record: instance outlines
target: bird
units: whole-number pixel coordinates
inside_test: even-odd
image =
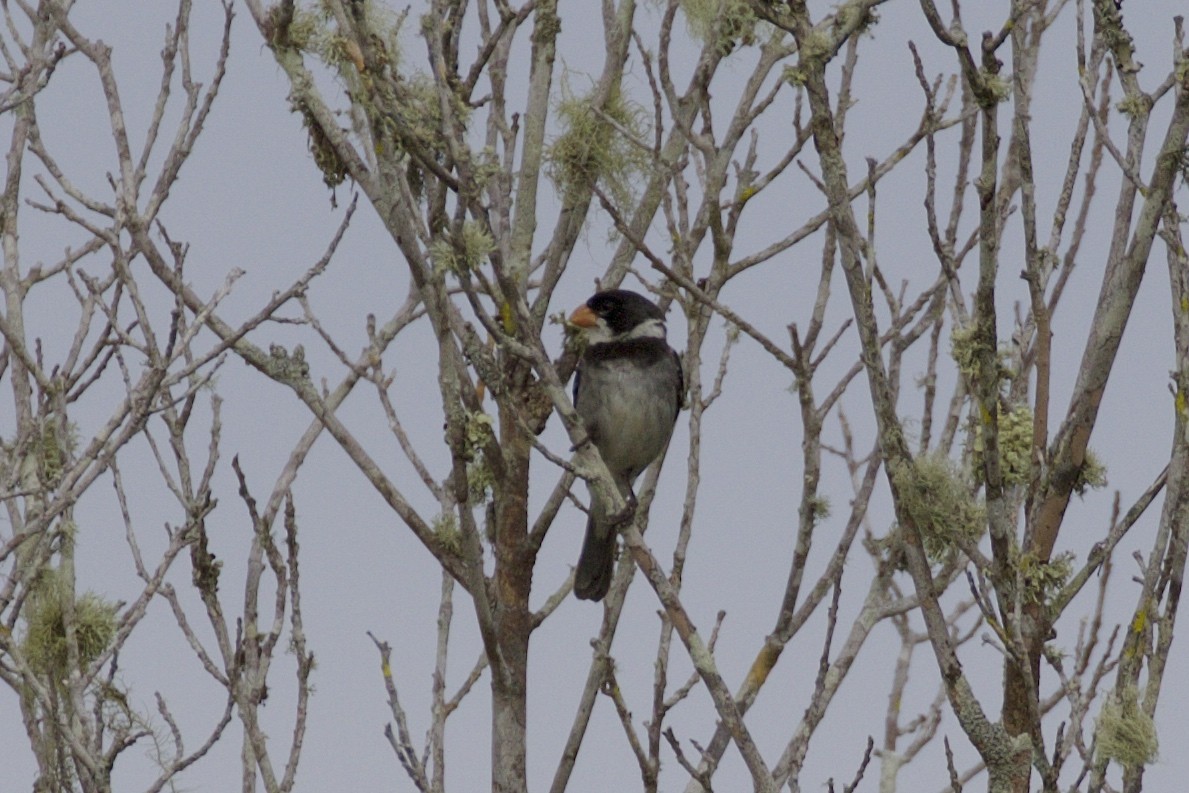
[[[630,507],[634,508],[635,498],[632,487],[639,475],[665,451],[683,403],[684,378],[680,355],[667,343],[664,314],[654,302],[631,290],[616,289],[597,292],[571,314],[568,321],[585,335],[587,343],[576,367],[573,386],[573,402],[589,436]],[[592,489],[586,531],[575,574],[574,591],[577,598],[598,602],[607,595],[613,574],[618,522],[623,517],[610,514]]]

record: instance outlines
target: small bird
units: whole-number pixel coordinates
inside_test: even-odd
[[[667,344],[663,312],[650,300],[630,290],[609,290],[596,293],[570,316],[569,323],[582,329],[588,342],[576,369],[573,388],[574,403],[588,433],[628,503],[634,506],[633,482],[666,448],[683,401],[684,385],[680,356]],[[613,572],[617,533],[615,519],[592,491],[587,528],[575,575],[574,592],[579,599],[599,601],[608,593]]]

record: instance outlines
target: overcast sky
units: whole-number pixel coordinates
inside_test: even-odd
[[[317,661],[315,697],[297,790],[412,790],[381,732],[389,718],[377,655],[366,630],[393,643],[393,669],[418,744],[427,726],[439,568],[327,437],[305,464],[296,489],[302,538],[306,630]],[[321,256],[353,193],[349,183],[338,188],[336,210],[310,155],[299,117],[289,112],[285,80],[242,7],[235,23],[230,70],[210,121],[162,216],[172,238],[189,242],[187,281],[208,295],[233,267],[246,271],[223,312],[242,319]],[[784,588],[796,519],[800,425],[789,374],[746,339],[735,349],[730,379],[705,428],[703,484],[683,599],[702,632],[727,611],[716,658],[732,690],[738,685],[774,618]],[[1126,506],[1148,486],[1167,460],[1171,416],[1165,371],[1173,366],[1168,290],[1163,253],[1156,253],[1107,393],[1093,446],[1108,465],[1109,489],[1072,502],[1061,542],[1080,554],[1104,534],[1115,488]],[[917,41],[930,74],[955,70],[953,55],[931,44],[917,4],[892,0],[863,48],[846,146],[853,178],[867,155],[882,159],[916,127],[922,107],[905,41]],[[603,609],[570,598],[534,637],[529,708],[529,774],[533,791],[548,787],[584,683]],[[369,206],[363,203],[330,269],[310,293],[323,321],[350,353],[366,345],[364,316],[391,314],[407,292],[407,268]],[[267,493],[310,416],[290,393],[231,358],[219,374],[217,388],[225,397],[223,459],[237,454],[259,497]],[[162,691],[194,743],[223,707],[220,690],[204,674],[162,601],[133,637],[121,659],[134,704],[151,713],[153,691]],[[880,736],[896,641],[889,626],[880,626],[816,738],[801,782],[805,790],[854,774],[868,733]],[[94,71],[78,57],[65,60],[38,104],[45,141],[77,183],[101,195],[115,159]],[[159,81],[161,40],[173,12],[166,4],[82,1],[72,17],[80,30],[111,44],[131,131],[140,140]],[[1071,5],[1043,57],[1036,102],[1038,195],[1045,230],[1056,188],[1078,108]],[[922,212],[923,158],[919,150],[879,187],[879,261],[892,276],[921,286],[937,273]],[[723,299],[778,341],[787,340],[786,324],[809,317],[821,246],[810,243],[732,284]],[[819,618],[792,643],[748,720],[769,763],[774,763],[806,704],[820,655],[823,623]],[[102,483],[79,511],[80,568],[86,585],[114,599],[131,599],[138,590],[109,484]],[[439,401],[423,326],[395,343],[393,400],[434,471],[443,472]],[[1055,324],[1055,410],[1065,410],[1099,282],[1109,228],[1094,229]],[[630,593],[614,651],[625,696],[641,720],[648,711],[660,607],[650,589],[637,579]],[[448,789],[478,791],[489,786],[489,701],[486,676],[449,722]],[[577,767],[573,791],[638,789],[640,779],[609,701],[601,698]],[[1189,693],[1183,674],[1189,651],[1177,643],[1157,718],[1165,750],[1147,776],[1148,790],[1177,790],[1189,774],[1189,760],[1180,749]],[[125,481],[138,483],[132,512],[146,544],[163,543],[160,525],[181,520],[141,442],[120,457]],[[740,250],[758,249],[822,208],[822,199],[800,175],[787,179],[786,205],[770,194],[740,234]],[[1141,75],[1147,89],[1168,72],[1172,15],[1185,9],[1175,0],[1134,1],[1124,8],[1147,67]],[[236,593],[251,529],[227,468],[210,528],[216,553],[227,564],[222,592]],[[434,511],[386,430],[373,396],[360,390],[343,408],[343,416],[427,513]],[[680,516],[688,435],[680,420],[647,535],[667,565]],[[584,517],[568,506],[548,538],[535,571],[535,605],[563,583],[577,554]],[[11,691],[0,691],[0,745],[5,746],[0,792],[29,789],[34,770]],[[595,225],[579,245],[553,311],[569,310],[586,298],[608,257],[603,226]],[[239,732],[234,726],[219,747],[180,779],[181,789],[219,792],[239,785]],[[1158,509],[1153,507],[1118,554],[1111,599],[1116,620],[1126,620],[1135,600],[1133,550],[1148,551]],[[562,56],[577,91],[601,62],[601,43],[564,15]],[[481,652],[468,603],[458,594],[448,689],[456,689]],[[22,219],[23,261],[51,260],[67,245],[61,225],[26,211]],[[221,22],[216,4],[198,3],[191,33],[197,79],[208,80]],[[265,713],[278,746],[286,743],[291,711],[290,656],[282,656]],[[715,718],[701,689],[674,714],[682,737],[708,741]],[[254,340],[305,343],[314,378],[339,376],[331,357],[297,329],[272,325]],[[970,648],[974,682],[994,712],[1001,668],[987,648]],[[901,790],[936,789],[943,780],[939,746],[903,775]],[[841,531],[851,487],[834,464],[823,483],[836,508],[822,531]],[[860,553],[846,571],[844,604],[850,617],[866,589],[872,566]],[[47,359],[66,345],[48,294],[32,331],[46,339]],[[911,692],[923,708],[936,689],[932,659],[923,647]],[[967,30],[996,26],[1005,3],[967,2]],[[731,749],[718,779],[723,791],[748,789],[743,763]],[[149,771],[141,762],[121,763],[117,790],[139,790]],[[557,478],[556,470],[538,458],[532,499],[540,504]],[[859,383],[844,404],[860,429],[867,427],[866,391]],[[973,757],[949,712],[941,728],[967,762]],[[882,496],[873,502],[872,528],[882,532],[892,519]],[[854,359],[853,331],[828,371],[844,371]],[[679,790],[686,780],[670,758],[661,788]],[[1024,285],[1004,278],[1003,306],[1025,298]],[[1099,199],[1111,204],[1118,179],[1108,164]],[[692,667],[678,650],[669,679],[682,682]],[[723,68],[741,80],[751,71],[751,54]],[[1059,626],[1061,644],[1072,648],[1078,625],[1070,619]],[[685,344],[680,311],[669,322],[674,347]],[[1004,273],[1022,246],[1009,234],[1004,250]],[[553,425],[544,440],[563,453],[568,443]],[[919,354],[906,363],[906,384],[925,367]],[[642,24],[654,28],[659,12],[644,3]],[[639,91],[644,75],[634,57],[629,82]],[[838,299],[830,312],[835,328],[849,307]],[[184,589],[190,573],[180,565],[173,578]],[[539,225],[552,229],[553,211],[546,205]],[[715,88],[725,107],[732,99],[727,84]],[[772,127],[773,152],[787,128]],[[874,767],[861,789],[875,790]]]

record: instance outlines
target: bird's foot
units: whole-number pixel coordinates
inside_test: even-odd
[[[625,498],[625,505],[623,509],[610,517],[610,524],[618,530],[629,523],[634,519],[638,504],[637,500],[633,493],[629,492]]]

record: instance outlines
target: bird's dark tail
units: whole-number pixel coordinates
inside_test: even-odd
[[[610,526],[604,526],[597,530],[593,516],[588,519],[586,533],[575,573],[574,592],[577,598],[585,600],[598,601],[603,599],[609,590],[614,569],[614,556],[617,532]]]

